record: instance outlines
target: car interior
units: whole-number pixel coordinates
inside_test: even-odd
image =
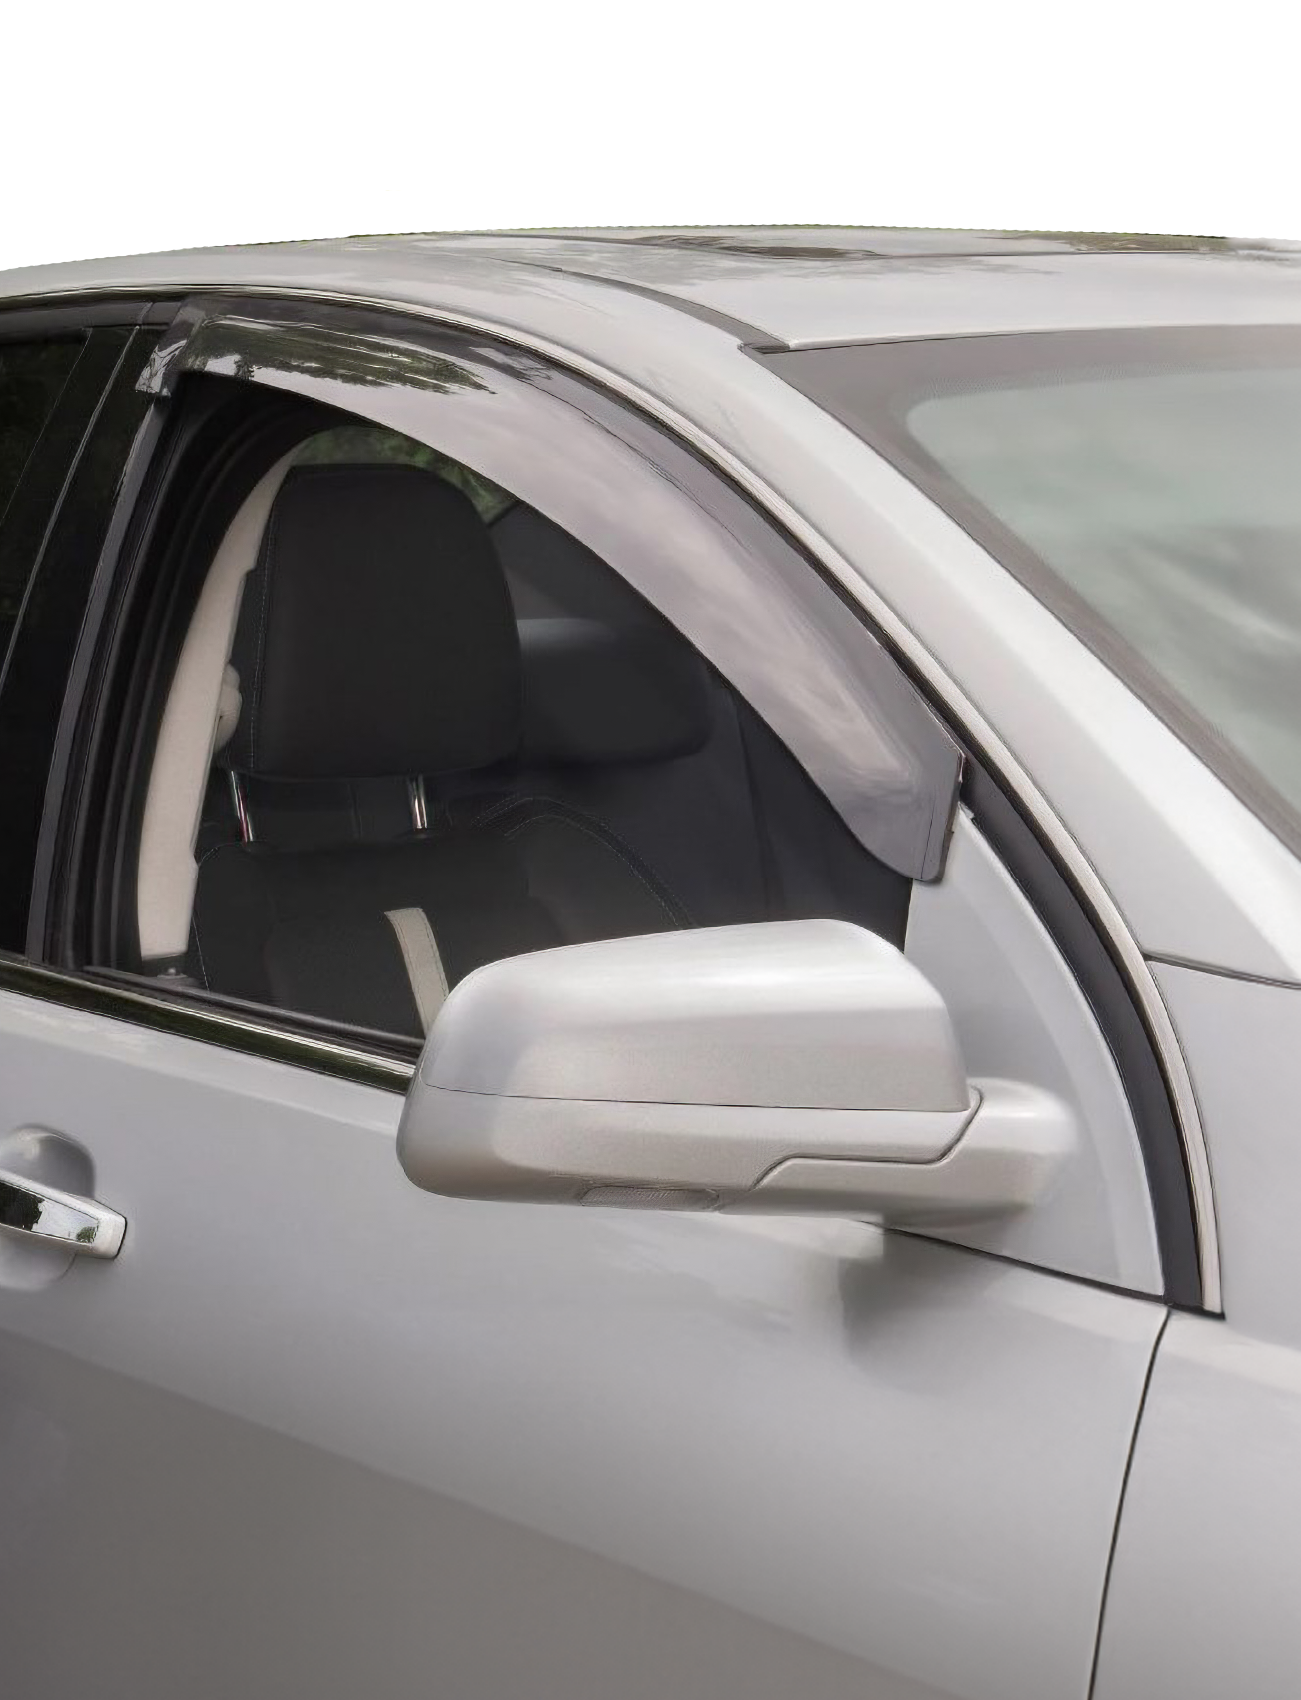
[[[673,627],[608,565],[543,514],[421,446],[382,430],[320,432],[281,461],[248,496],[203,576],[164,709],[144,795],[136,886],[140,963],[177,986],[386,1034],[422,1037],[451,987],[479,965],[504,956],[590,940],[736,922],[829,915],[853,920],[901,945],[910,883],[869,856],[766,725]]]

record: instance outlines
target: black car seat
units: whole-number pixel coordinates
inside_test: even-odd
[[[192,969],[207,987],[230,995],[385,1031],[420,1034],[447,988],[483,961],[581,938],[652,932],[689,923],[685,909],[619,837],[592,820],[550,821],[545,858],[525,843],[518,817],[492,805],[439,813],[425,832],[357,831],[358,795],[368,795],[387,824],[414,776],[501,774],[518,761],[522,735],[521,662],[515,614],[490,535],[467,498],[430,472],[396,466],[307,466],[290,472],[272,510],[258,565],[245,588],[234,658],[244,699],[239,726],[220,757],[226,770],[272,789],[279,801],[278,831],[235,839],[209,834],[200,863],[192,930]]]

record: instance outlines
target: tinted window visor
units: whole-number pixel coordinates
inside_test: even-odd
[[[378,320],[375,331],[357,329],[357,316],[312,307],[310,324],[233,312],[198,318],[184,345],[161,349],[152,382],[166,389],[185,371],[257,382],[304,395],[436,448],[577,536],[662,612],[754,708],[805,769],[864,847],[888,867],[915,880],[940,877],[957,788],[960,759],[954,743],[853,610],[753,506],[685,449],[593,386],[514,348],[412,328],[410,341]]]
[[[817,350],[763,357],[769,366],[865,438],[1016,574],[1141,695],[1293,849],[1301,849],[1301,332],[1293,327],[1008,336]]]

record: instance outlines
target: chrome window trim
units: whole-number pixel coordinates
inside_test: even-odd
[[[273,1020],[216,1009],[169,992],[130,988],[93,975],[49,968],[0,951],[0,990],[150,1028],[401,1094],[405,1093],[417,1065],[358,1045],[294,1030]]]
[[[541,335],[522,335],[517,329],[478,315],[386,300],[369,294],[250,284],[238,286],[239,296],[366,309],[492,338],[538,356],[597,385],[637,409],[685,443],[747,495],[824,567],[863,610],[949,714],[976,742],[1070,876],[1124,970],[1143,1016],[1171,1095],[1183,1150],[1197,1236],[1202,1308],[1215,1314],[1222,1313],[1221,1260],[1208,1149],[1188,1066],[1166,1006],[1149,965],[1100,875],[1035,783],[977,708],[946,674],[933,655],[820,531],[740,458],[654,394],[607,367]],[[112,291],[71,290],[15,299],[13,305],[136,294],[157,299],[166,290]],[[233,292],[228,283],[205,289],[187,285],[183,297],[229,298]],[[172,290],[179,307],[183,292]]]

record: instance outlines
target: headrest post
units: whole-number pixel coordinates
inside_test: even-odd
[[[255,834],[239,774],[233,769],[228,769],[228,782],[234,810],[240,829],[241,839],[244,844],[254,843]]]
[[[410,812],[414,830],[422,833],[428,830],[428,815],[424,776],[408,778],[407,785]]]

